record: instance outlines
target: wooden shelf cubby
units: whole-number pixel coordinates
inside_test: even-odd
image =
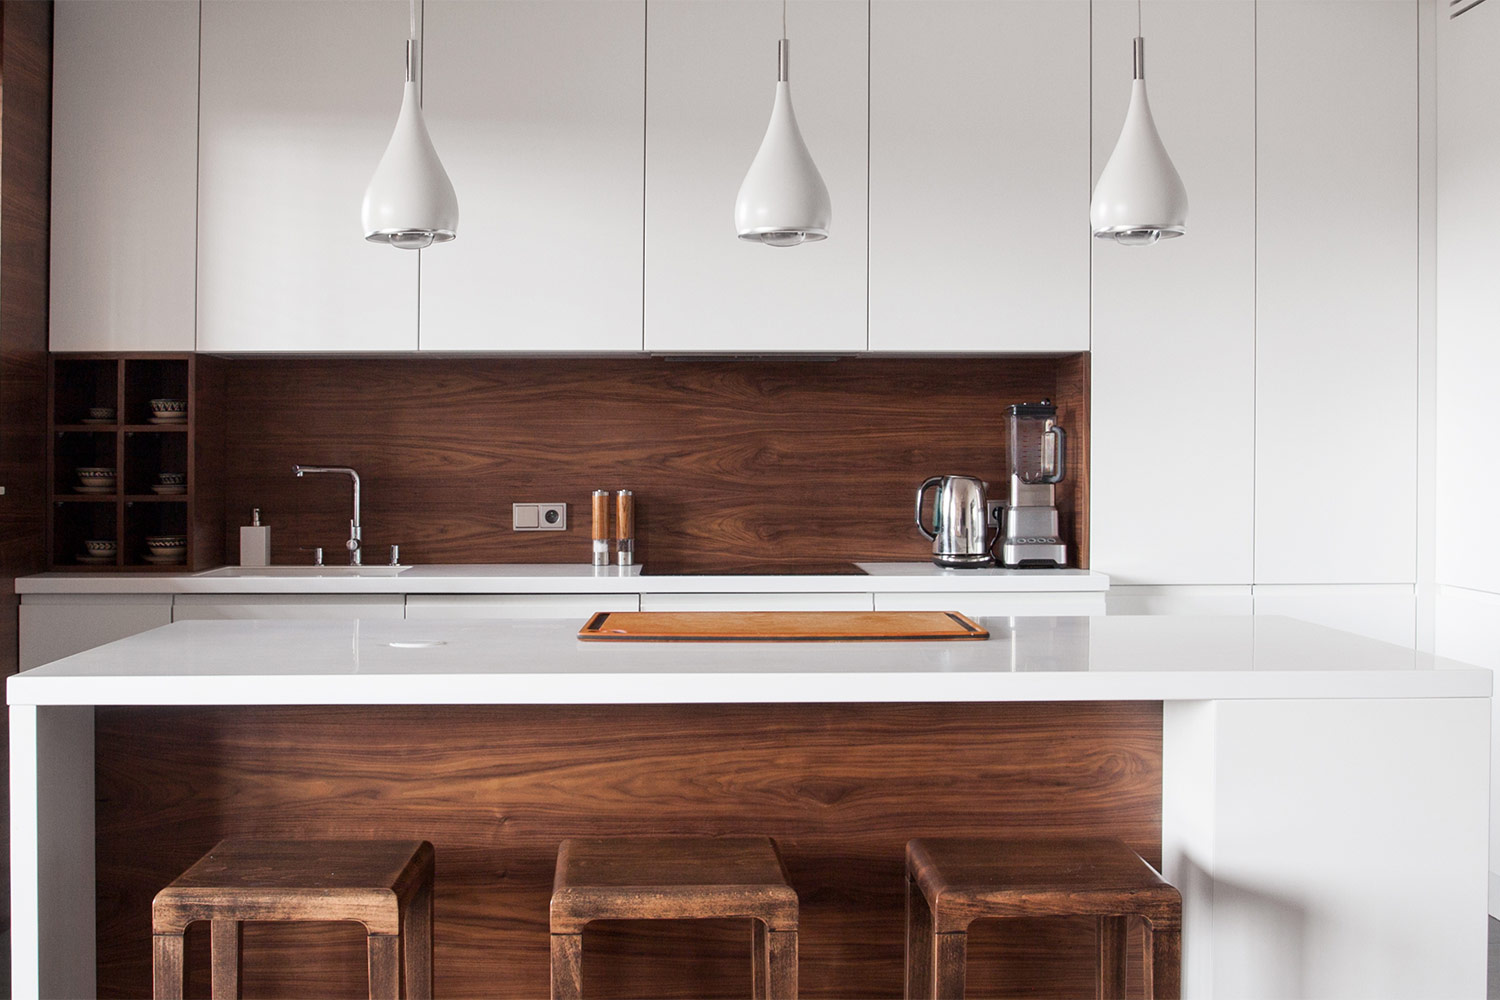
[[[220,360],[191,354],[130,353],[126,354],[52,354],[49,375],[49,480],[52,492],[47,545],[52,570],[180,572],[208,568],[223,563],[223,368]],[[187,550],[181,563],[163,565],[147,561],[147,536],[184,534]],[[152,423],[150,401],[159,398],[187,399],[187,419],[180,423]],[[106,493],[80,490],[79,468],[88,466],[115,469],[114,489]],[[94,562],[87,557],[86,541],[113,540],[117,548],[110,562]],[[159,473],[182,472],[186,478],[182,493],[157,493]],[[111,408],[114,417],[104,422],[90,414],[91,408]]]

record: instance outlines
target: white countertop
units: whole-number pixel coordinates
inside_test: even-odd
[[[662,593],[1017,593],[1104,592],[1110,584],[1108,575],[1087,570],[943,569],[929,562],[857,564],[867,575],[651,575],[649,567],[601,568],[576,564],[469,564],[412,566],[395,575],[360,577],[340,575],[340,567],[328,567],[328,575],[316,575],[312,567],[298,568],[298,576],[215,576],[213,572],[173,574],[151,573],[44,573],[16,579],[17,594],[345,594]]]
[[[985,618],[989,641],[929,642],[705,643],[584,642],[577,638],[578,621],[183,621],[111,643],[13,676],[8,681],[9,703],[43,705],[320,704],[576,704],[1229,699],[1490,697],[1491,671],[1299,621],[1280,617],[1185,617]]]

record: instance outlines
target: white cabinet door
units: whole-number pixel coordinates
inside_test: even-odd
[[[54,7],[50,329],[52,351],[193,351],[197,149],[199,4],[190,0],[75,0]]]
[[[1258,585],[1254,587],[1255,615],[1284,615],[1408,647],[1415,646],[1416,602],[1414,586],[1408,585],[1315,586],[1300,585]]]
[[[275,619],[350,619],[354,618],[396,620],[404,618],[404,594],[362,595],[320,595],[298,594],[248,595],[238,594],[213,595],[175,595],[172,610],[172,620]]]
[[[1091,565],[1110,574],[1112,584],[1211,584],[1248,586],[1253,580],[1255,449],[1255,6],[1248,0],[1159,0],[1145,5],[1146,73],[1151,104],[1163,141],[1187,187],[1190,202],[1186,236],[1142,249],[1093,239]],[[1117,142],[1130,94],[1131,43],[1137,28],[1135,4],[1098,2],[1093,9],[1093,168],[1096,179]]]
[[[395,125],[404,79],[404,45],[408,32],[407,4],[381,0],[240,0],[202,5],[197,349],[208,352],[416,350],[418,254],[364,241],[360,215],[363,195]]]
[[[1411,583],[1415,578],[1417,291],[1417,4],[1376,0],[1305,0],[1257,6],[1256,494],[1255,583]]]
[[[776,87],[782,4],[772,0],[649,0],[647,41],[645,349],[656,352],[849,352],[866,350],[868,5],[844,0],[800,0],[789,7],[790,83],[798,124],[832,197],[832,222],[827,240],[784,249],[738,241],[733,223],[736,195],[768,124]]]
[[[123,638],[169,624],[172,619],[172,596],[163,594],[127,595],[56,595],[34,594],[23,596],[19,609],[19,668],[25,670]]]
[[[576,619],[581,626],[595,612],[635,612],[640,610],[640,598],[637,593],[592,595],[582,594],[415,595],[406,595],[406,619],[474,619],[553,618]]]
[[[420,346],[422,350],[641,351],[642,334],[645,0],[535,0],[490,4],[429,0],[425,10],[424,106],[430,133],[459,196],[461,221],[457,240],[422,253]]]
[[[1107,598],[1108,615],[1206,615],[1215,616],[1230,615],[1247,616],[1255,613],[1252,589],[1249,585],[1235,586],[1224,585],[1208,586],[1111,586]]]
[[[1087,592],[979,593],[933,593],[927,592],[874,594],[874,611],[953,611],[973,617],[1048,616],[1070,616],[1104,614],[1106,607],[1105,591]]]
[[[871,351],[1075,351],[1089,348],[1089,4],[1083,0],[1023,0],[1016,2],[874,0],[870,11],[869,260],[869,344]]]
[[[871,595],[864,593],[642,593],[640,610],[648,612],[739,611],[872,611],[873,607]]]

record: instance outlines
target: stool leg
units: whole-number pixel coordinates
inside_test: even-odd
[[[369,987],[369,997],[373,1000],[400,1000],[401,974],[400,935],[372,934],[367,936]]]
[[[405,994],[408,1000],[430,1000],[433,996],[433,886],[427,881],[414,893],[402,915],[403,942],[402,947]]]
[[[767,926],[762,920],[752,918],[752,1000],[767,1000],[769,955],[768,951]]]
[[[1147,1000],[1181,1000],[1181,929],[1179,923],[1162,920],[1154,922],[1143,921],[1147,958],[1145,965],[1145,985]]]
[[[1099,917],[1097,934],[1098,960],[1097,1000],[1125,1000],[1127,944],[1127,919],[1123,917]]]
[[[215,1000],[239,1000],[241,995],[240,954],[242,935],[242,924],[238,921],[222,919],[211,920],[211,997]]]
[[[798,931],[767,930],[767,979],[766,1000],[795,1000],[798,996]]]
[[[933,935],[934,945],[934,1000],[962,1000],[966,987],[966,954],[967,932],[947,932]]]
[[[932,948],[933,925],[931,913],[924,896],[909,876],[906,880],[906,948],[905,970],[906,980],[904,996],[908,1000],[925,1000],[931,996],[933,983]]]
[[[582,934],[551,934],[551,1000],[581,1000],[583,989]]]
[[[153,1000],[181,1000],[185,989],[184,946],[183,934],[153,934]]]

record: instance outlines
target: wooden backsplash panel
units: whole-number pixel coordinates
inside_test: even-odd
[[[650,566],[699,568],[794,561],[921,560],[931,549],[912,522],[913,491],[930,474],[978,474],[1000,495],[1006,476],[1005,410],[1011,403],[1052,397],[1067,417],[1072,455],[1059,501],[1076,565],[1087,566],[1088,355],[1061,357],[719,361],[457,358],[347,359],[235,359],[228,365],[225,467],[226,551],[232,561],[238,551],[238,529],[258,506],[271,526],[275,562],[307,562],[299,546],[322,545],[330,562],[341,562],[350,504],[348,480],[338,477],[293,477],[292,464],[349,465],[361,473],[366,562],[385,562],[389,543],[398,543],[406,563],[589,562],[591,491],[597,489],[636,491],[638,560]],[[515,533],[511,527],[511,502],[568,502],[569,528],[561,533]]]

